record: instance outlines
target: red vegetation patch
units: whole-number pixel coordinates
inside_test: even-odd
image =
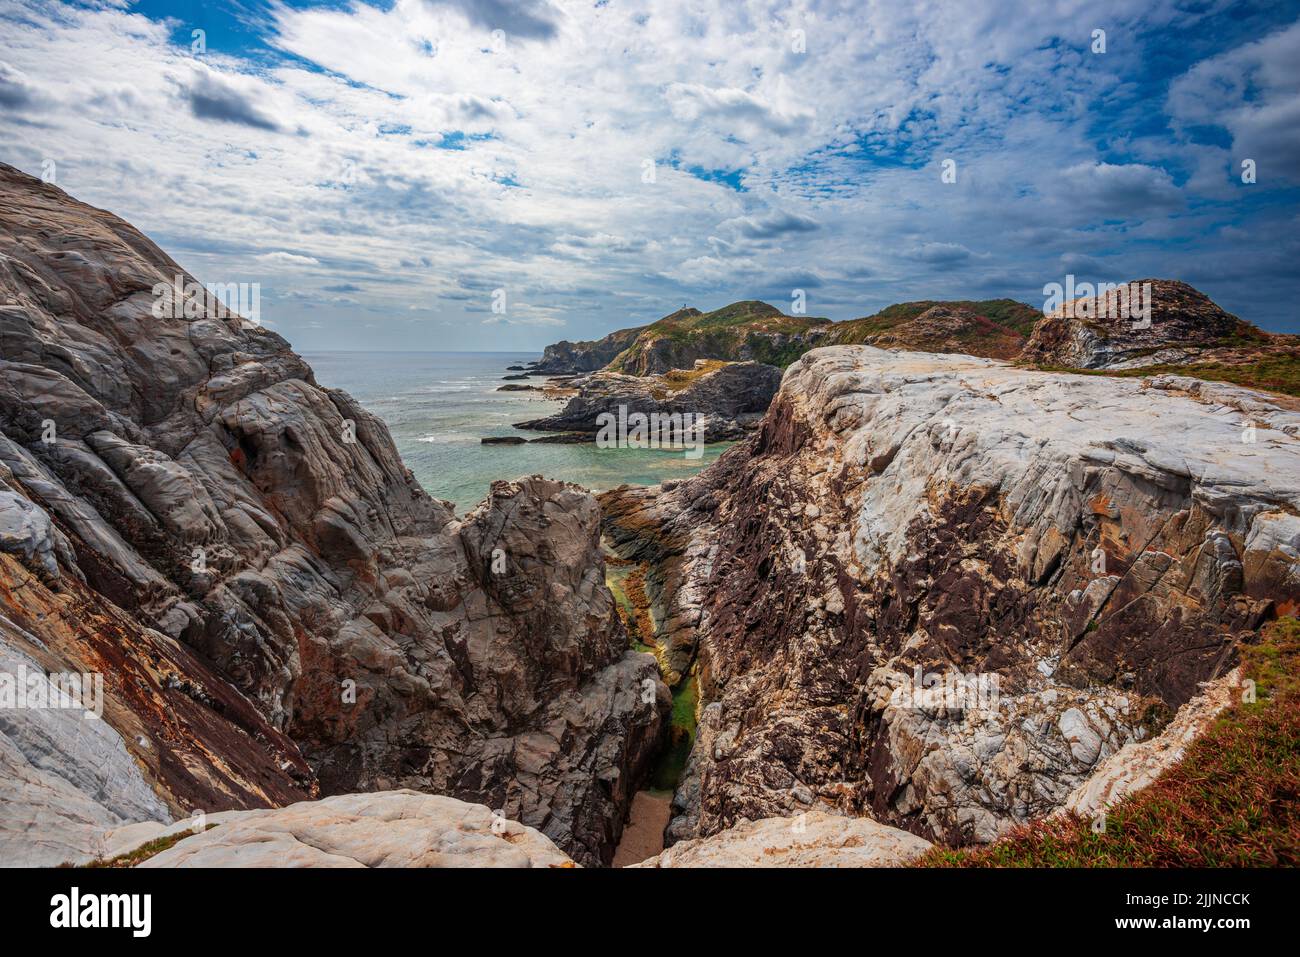
[[[1075,816],[1048,819],[1021,826],[997,843],[977,850],[933,850],[920,861],[921,866],[992,867],[1010,866],[1157,867],[1300,866],[1300,621],[1286,617],[1268,625],[1258,644],[1242,648],[1244,674],[1256,682],[1256,701],[1234,705],[1188,750],[1182,761],[1149,786],[1107,810],[1104,832],[1094,832],[1087,821]]]

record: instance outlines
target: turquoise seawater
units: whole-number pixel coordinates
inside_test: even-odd
[[[520,365],[539,358],[537,353],[377,352],[304,352],[321,385],[344,389],[387,423],[403,460],[429,494],[454,502],[458,515],[477,505],[485,496],[492,481],[535,474],[576,483],[598,492],[624,484],[656,484],[664,479],[688,477],[718,457],[729,443],[710,444],[701,459],[688,459],[681,450],[613,448],[599,449],[593,444],[481,445],[482,437],[512,435],[530,438],[541,434],[513,429],[511,424],[558,412],[563,403],[532,398],[533,393],[498,392],[509,365]],[[536,377],[520,383],[542,385],[545,379]]]

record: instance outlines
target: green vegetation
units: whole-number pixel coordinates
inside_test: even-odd
[[[965,309],[1025,337],[1030,335],[1036,322],[1043,317],[1041,311],[1024,303],[1009,298],[983,301],[916,301],[891,305],[870,316],[834,324],[830,341],[840,344],[860,344],[875,336],[892,330],[938,305]]]
[[[184,829],[177,833],[152,840],[143,844],[131,851],[108,860],[100,859],[81,866],[85,868],[127,868],[134,867],[146,860],[168,849],[194,833],[191,829]],[[206,831],[216,827],[216,824],[209,824],[203,829]]]
[[[688,388],[691,384],[709,374],[727,365],[726,360],[702,360],[699,364],[691,369],[675,369],[663,374],[662,378],[665,388],[656,388],[651,390],[651,394],[656,398],[661,400],[667,398],[669,394],[676,393]]]
[[[1212,381],[1222,381],[1247,387],[1300,397],[1300,348],[1262,355],[1255,359],[1242,362],[1207,362],[1183,364],[1158,364],[1135,369],[1115,370],[1100,370],[1042,367],[1040,371],[1067,372],[1082,374],[1129,377],[1143,377],[1164,374],[1182,375]]]
[[[1189,746],[1183,759],[1150,786],[1109,808],[1100,832],[1078,816],[1063,816],[1021,826],[996,844],[976,849],[935,849],[919,861],[920,866],[965,867],[1195,867],[1300,865],[1300,621],[1290,616],[1266,626],[1258,643],[1240,648],[1244,675],[1255,682],[1254,701],[1243,701],[1228,709],[1202,737]]]
[[[691,309],[683,309],[642,328],[634,341],[607,366],[609,370],[640,374],[643,354],[655,343],[665,341],[687,348],[696,355],[730,361],[738,359],[748,350],[757,361],[786,366],[809,348],[809,343],[777,347],[769,337],[776,334],[798,335],[811,328],[831,324],[828,319],[786,315],[770,304],[749,299],[706,313]]]
[[[624,623],[629,636],[630,647],[639,652],[654,653],[653,626],[644,589],[644,570],[641,566],[611,554],[606,554],[606,583],[615,599],[618,612]]]
[[[705,314],[687,307],[639,329],[623,330],[613,335],[631,336],[626,347],[605,367],[609,370],[638,375],[645,371],[645,355],[652,347],[665,351],[667,359],[688,367],[696,356],[731,361],[748,358],[783,369],[816,345],[865,343],[872,336],[893,330],[937,304],[966,308],[997,326],[1026,337],[1042,314],[1032,306],[1010,299],[980,301],[922,301],[894,304],[869,317],[836,323],[824,318],[788,315],[768,303],[752,300],[737,302]],[[982,339],[982,330],[972,330],[967,339]],[[817,336],[804,335],[815,328]]]
[[[648,786],[651,790],[666,791],[675,790],[684,770],[694,743],[696,731],[696,712],[699,698],[698,681],[693,675],[680,683],[673,691],[673,703],[669,745],[651,773]]]

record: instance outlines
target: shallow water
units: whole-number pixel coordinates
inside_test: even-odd
[[[387,423],[404,462],[429,494],[454,502],[459,515],[481,502],[492,481],[534,474],[575,482],[597,492],[623,484],[656,484],[664,479],[690,477],[721,454],[729,443],[708,445],[701,459],[688,459],[681,450],[598,448],[593,444],[481,445],[482,437],[514,435],[530,438],[541,434],[513,429],[511,424],[559,412],[564,403],[533,398],[533,393],[495,391],[508,381],[541,385],[546,379],[504,380],[509,365],[522,365],[539,357],[537,353],[375,352],[319,352],[304,355],[322,386],[344,389]]]

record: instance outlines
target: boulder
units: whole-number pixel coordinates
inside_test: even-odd
[[[683,841],[665,850],[658,856],[632,866],[658,868],[819,868],[901,867],[923,854],[932,846],[930,842],[906,831],[880,824],[868,818],[855,818],[814,810],[794,816],[742,822],[709,837]]]
[[[201,829],[139,864],[142,868],[245,867],[570,868],[577,865],[543,834],[493,812],[484,806],[409,790],[342,795],[271,810],[225,812],[200,821]],[[188,824],[169,833],[183,833]],[[131,842],[119,842],[118,850]]]

